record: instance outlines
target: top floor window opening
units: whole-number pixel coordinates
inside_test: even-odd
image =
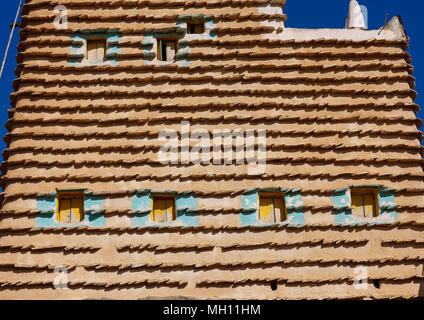
[[[158,50],[157,54],[158,60],[163,61],[170,62],[175,61],[175,57],[178,50],[178,44],[177,40],[171,39],[158,39],[158,47],[157,45]]]
[[[192,20],[187,22],[187,34],[201,34],[205,32],[205,24],[203,20]]]
[[[102,62],[105,60],[106,44],[106,39],[87,39],[87,46],[86,59],[89,61],[97,61]]]

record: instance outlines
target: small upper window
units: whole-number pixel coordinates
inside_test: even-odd
[[[158,60],[171,62],[175,60],[175,56],[178,50],[178,45],[176,40],[164,40],[158,39],[158,52],[157,57],[158,55]]]
[[[58,195],[57,212],[57,218],[58,222],[66,224],[78,223],[84,221],[84,196],[82,192],[67,192],[65,193],[61,193]]]
[[[264,194],[259,196],[259,221],[266,223],[278,223],[282,222],[286,220],[284,194]]]
[[[377,217],[379,213],[378,212],[378,192],[373,189],[351,189],[351,198],[352,216],[359,218],[368,218]]]
[[[104,61],[105,57],[106,45],[106,40],[104,39],[99,40],[99,39],[92,40],[88,39],[87,42],[87,52],[86,56],[87,60],[92,61]]]
[[[165,223],[173,221],[176,219],[175,210],[175,198],[171,197],[154,197],[153,199],[153,203],[152,220],[159,223]]]
[[[190,34],[201,34],[205,32],[205,25],[203,20],[193,20],[187,22],[187,33]]]

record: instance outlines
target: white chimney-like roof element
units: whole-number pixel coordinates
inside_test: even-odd
[[[349,29],[355,28],[360,29],[367,29],[367,28],[365,24],[363,14],[360,6],[356,0],[351,0],[349,6],[348,14],[346,24],[346,28]]]

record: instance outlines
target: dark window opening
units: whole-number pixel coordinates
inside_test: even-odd
[[[373,283],[374,287],[378,289],[380,289],[380,281],[378,280],[374,280]]]
[[[275,280],[271,282],[270,286],[272,290],[272,291],[276,291],[277,289],[277,281]]]
[[[161,53],[162,61],[167,61],[166,46],[165,44],[164,46],[162,42],[161,49]]]
[[[178,48],[177,41],[175,40],[158,40],[158,60],[171,62],[175,60],[175,56],[177,52]]]
[[[187,22],[187,33],[190,34],[201,34],[205,32],[205,26],[204,21],[200,20],[193,20],[195,21],[191,21]]]

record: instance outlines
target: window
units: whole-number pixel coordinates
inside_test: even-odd
[[[285,205],[284,194],[264,194],[259,196],[259,221],[266,223],[279,223],[286,220]]]
[[[352,215],[359,218],[370,218],[378,216],[378,191],[373,189],[351,189],[351,199]]]
[[[153,199],[153,203],[152,220],[159,223],[165,223],[173,221],[176,219],[175,214],[175,198],[173,197],[154,197]]]
[[[158,51],[157,55],[159,60],[162,61],[166,61],[171,62],[175,60],[175,56],[178,50],[177,40],[158,40]]]
[[[84,221],[84,196],[82,192],[73,192],[71,193],[60,193],[58,196],[57,214],[57,218],[58,222],[66,224],[78,223]]]
[[[88,39],[87,42],[87,55],[86,53],[87,60],[92,61],[104,61],[106,48],[106,41],[105,39],[97,40],[99,39],[93,40]]]
[[[187,22],[187,34],[201,34],[205,32],[205,25],[203,20],[195,20]]]

